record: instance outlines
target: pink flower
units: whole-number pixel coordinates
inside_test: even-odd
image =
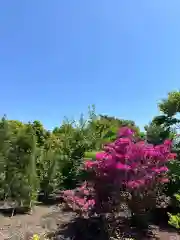
[[[131,142],[132,141],[128,138],[120,138],[115,141],[115,146],[121,147],[124,146],[129,145]]]
[[[150,158],[157,157],[159,154],[157,150],[153,147],[146,147],[144,150],[144,155],[146,158]]]
[[[95,204],[95,202],[92,198],[92,200],[88,200],[83,206],[83,210],[87,211],[88,210],[92,208]]]
[[[145,180],[143,179],[139,180],[138,179],[139,186],[141,186],[145,184]]]
[[[138,167],[138,163],[133,162],[132,164],[131,162],[131,169],[134,169]]]
[[[137,188],[144,185],[145,184],[145,180],[143,179],[135,181],[129,181],[127,184],[128,187],[133,188]]]
[[[84,195],[89,195],[89,190],[85,190],[83,191]]]
[[[96,154],[96,160],[101,160],[105,157],[106,153],[104,152],[99,152],[97,153]]]
[[[166,167],[161,167],[159,168],[152,168],[152,172],[153,171],[157,173],[166,172],[168,171],[168,168]]]
[[[100,161],[101,160],[112,160],[112,155],[105,152],[98,152],[100,153],[96,153],[96,160]]]
[[[123,154],[117,153],[115,154],[117,155],[115,155],[118,160],[121,161],[125,162],[125,156]]]
[[[116,164],[116,169],[123,170],[129,170],[132,168],[130,166],[125,164],[119,163]]]
[[[95,200],[94,199],[90,199],[89,201],[88,199],[88,204],[92,206],[96,205],[95,204]]]
[[[131,129],[127,127],[123,127],[119,129],[118,133],[118,137],[126,137],[127,136],[128,137],[133,135],[134,134],[134,130]]]
[[[164,145],[172,145],[172,140],[168,139],[164,141]]]
[[[169,179],[167,178],[166,178],[159,179],[159,182],[162,183],[168,183],[169,181]]]
[[[136,144],[140,145],[144,145],[146,143],[144,141],[140,141]]]
[[[110,153],[114,152],[114,147],[108,146],[104,146],[104,149],[103,147],[104,151],[108,152],[112,152]]]
[[[81,206],[83,206],[85,203],[85,199],[77,197],[75,197],[74,200],[74,202]]]
[[[160,174],[165,175],[168,169],[165,165],[168,161],[175,158],[176,154],[171,153],[171,141],[167,140],[163,144],[156,146],[146,143],[142,141],[138,142],[134,137],[134,131],[124,126],[119,132],[119,138],[111,144],[107,144],[104,148],[104,151],[96,154],[96,161],[86,161],[85,164],[86,170],[92,169],[88,175],[88,181],[81,187],[75,190],[79,191],[72,191],[64,192],[64,198],[68,204],[81,211],[87,213],[91,212],[93,207],[93,212],[99,213],[107,211],[107,209],[112,209],[118,197],[119,191],[123,190],[132,192],[138,189],[137,194],[144,193],[140,190],[151,190],[153,186],[157,184],[158,182],[162,184],[168,181],[168,179]],[[92,199],[88,200],[90,196]]]
[[[73,195],[74,192],[71,190],[67,190],[63,191],[63,193],[65,196],[72,195]]]
[[[87,182],[82,183],[84,184],[78,189],[82,190],[86,189],[87,185]]]
[[[127,181],[127,185],[126,183],[127,187],[133,188],[137,188],[139,185],[140,184],[136,181],[129,181],[128,183]]]
[[[169,153],[168,155],[168,159],[172,160],[176,159],[177,155],[176,153]]]
[[[85,169],[88,169],[93,167],[94,166],[94,162],[92,161],[86,161],[85,164]]]

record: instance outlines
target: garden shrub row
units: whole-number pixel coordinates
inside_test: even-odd
[[[89,119],[85,121],[82,115],[78,123],[66,121],[60,126],[51,131],[46,130],[39,121],[24,123],[14,120],[9,120],[4,116],[0,121],[0,193],[1,205],[15,204],[15,206],[27,206],[31,208],[42,194],[44,200],[48,199],[51,195],[64,190],[64,200],[73,210],[78,212],[81,216],[85,216],[90,218],[96,215],[100,216],[106,226],[107,215],[115,219],[121,208],[121,203],[125,203],[130,210],[133,218],[138,218],[138,222],[145,223],[143,216],[156,207],[157,197],[165,195],[171,198],[170,204],[178,207],[178,202],[176,202],[180,193],[180,164],[179,160],[180,154],[180,143],[177,128],[180,121],[176,118],[176,113],[180,112],[180,92],[170,92],[168,98],[159,103],[159,108],[163,114],[154,118],[145,128],[145,132],[140,132],[140,130],[133,121],[119,119],[105,115],[95,115],[94,108],[89,111]],[[169,217],[169,223],[177,228],[179,227],[179,215],[178,210],[174,213],[168,213]]]

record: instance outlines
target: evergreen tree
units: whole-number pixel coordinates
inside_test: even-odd
[[[12,137],[12,146],[8,154],[6,166],[6,182],[7,190],[6,188],[7,197],[14,201],[19,205],[31,206],[36,197],[37,191],[37,187],[36,164],[36,144],[35,137],[33,134],[32,128],[28,125],[18,130],[17,136]]]
[[[29,197],[28,202],[30,206],[30,207],[36,202],[38,194],[39,188],[39,179],[37,173],[37,151],[36,142],[36,138],[33,134],[32,136],[32,141],[31,150],[29,158],[29,164],[27,164],[26,173],[28,179],[29,193]]]
[[[8,122],[5,117],[3,117],[0,122],[0,199],[3,200],[4,200],[5,194],[6,183],[5,179],[6,173],[5,175],[7,159],[8,155],[11,145],[11,140],[10,142],[11,137],[11,133],[9,127]]]

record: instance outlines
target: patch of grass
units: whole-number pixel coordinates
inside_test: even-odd
[[[93,152],[85,152],[85,159],[95,159],[96,155],[97,152],[95,151],[91,151]]]

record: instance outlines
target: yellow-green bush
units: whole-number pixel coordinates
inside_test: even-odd
[[[174,214],[168,213],[169,219],[168,223],[177,229],[180,229],[180,213]],[[179,204],[180,202],[180,194],[176,194],[174,195],[175,197]]]

